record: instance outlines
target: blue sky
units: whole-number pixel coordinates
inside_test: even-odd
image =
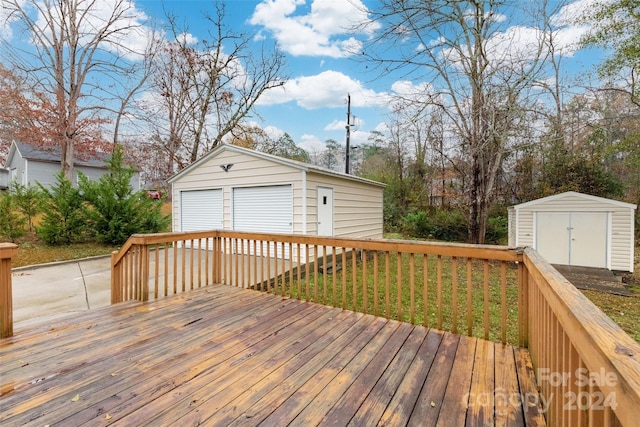
[[[311,152],[321,150],[328,138],[344,143],[347,105],[346,98],[350,93],[352,114],[357,117],[355,131],[351,134],[353,145],[366,141],[371,130],[383,130],[383,124],[389,112],[389,95],[398,92],[409,92],[423,84],[418,77],[389,74],[382,76],[375,72],[367,71],[366,65],[353,59],[349,52],[357,51],[359,44],[371,37],[371,33],[352,33],[347,30],[353,22],[367,19],[366,8],[375,6],[375,0],[227,0],[225,23],[236,31],[251,35],[254,47],[264,42],[277,44],[286,55],[288,79],[284,86],[286,90],[275,90],[262,98],[257,109],[262,119],[252,118],[259,125],[275,134],[286,132],[299,144]],[[180,22],[188,22],[188,32],[196,39],[206,37],[207,28],[202,12],[207,9],[212,15],[215,11],[211,0],[129,0],[137,11],[144,13],[149,20],[164,21],[163,7],[178,16]],[[570,47],[586,29],[572,24],[567,17],[586,8],[593,0],[574,0],[554,16],[560,42],[565,47],[564,68],[569,75],[579,75],[593,68],[594,61],[600,61],[601,53],[577,51]],[[535,37],[536,32],[520,25],[515,16],[502,16],[504,32],[517,31],[525,37]],[[106,4],[115,0],[97,0]],[[6,37],[7,27],[0,29]]]

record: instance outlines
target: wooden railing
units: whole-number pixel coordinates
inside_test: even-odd
[[[640,346],[597,308],[534,251],[502,247],[387,240],[348,239],[216,231],[135,235],[112,258],[112,302],[158,298],[213,284],[228,284],[348,309],[529,348],[540,391],[542,407],[549,425],[637,426],[640,407]]]
[[[145,300],[174,294],[215,283],[251,288],[281,295],[429,326],[498,341],[526,344],[525,317],[518,317],[518,304],[525,304],[519,298],[518,283],[522,274],[516,263],[522,259],[521,252],[504,247],[383,240],[344,239],[290,235],[273,235],[221,231],[215,232],[175,233],[133,236],[120,251],[112,255],[112,303],[134,299]]]
[[[0,243],[0,338],[5,338],[13,336],[13,315],[12,292],[12,285],[11,266],[12,258],[17,254],[17,245],[10,243]]]
[[[523,259],[526,273],[523,285],[529,303],[527,307],[529,350],[531,355],[541,393],[549,407],[545,417],[549,425],[602,426],[640,426],[640,345],[636,342],[532,249],[526,248]]]

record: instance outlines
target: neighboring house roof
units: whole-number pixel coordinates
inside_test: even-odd
[[[11,161],[17,152],[23,158],[28,160],[51,163],[60,163],[61,159],[61,150],[60,146],[53,146],[45,148],[37,147],[23,142],[13,141],[10,149],[5,161],[5,166],[11,163]],[[110,153],[95,153],[91,158],[85,159],[74,158],[74,166],[82,166],[108,169],[107,161],[111,155]]]
[[[168,179],[168,182],[171,183],[195,169],[200,165],[215,157],[223,151],[229,151],[241,154],[245,154],[251,156],[284,165],[303,171],[316,173],[364,183],[385,188],[386,184],[363,178],[338,172],[302,162],[284,158],[277,156],[229,144],[223,143],[207,154]]]
[[[512,206],[511,208],[516,209],[526,208],[551,201],[571,197],[581,198],[585,200],[594,201],[602,203],[606,203],[621,207],[636,209],[636,205],[619,201],[586,194],[573,191],[566,192],[538,199]]]

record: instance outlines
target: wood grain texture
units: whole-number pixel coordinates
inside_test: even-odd
[[[0,340],[0,425],[226,425],[451,425],[473,421],[493,423],[505,418],[517,425],[543,425],[542,413],[532,413],[532,408],[502,402],[479,413],[469,403],[469,392],[494,392],[495,386],[536,393],[528,351],[387,319],[225,285],[214,285],[159,300],[118,304],[18,331],[16,337]]]

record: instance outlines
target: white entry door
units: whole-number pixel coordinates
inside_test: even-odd
[[[319,187],[317,189],[317,214],[318,218],[317,223],[317,235],[322,236],[333,236],[333,188]]]
[[[551,263],[557,264],[606,268],[608,252],[608,212],[536,212],[536,249],[545,259]]]

